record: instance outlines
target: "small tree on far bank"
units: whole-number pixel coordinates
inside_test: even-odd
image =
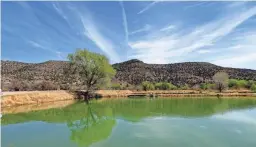
[[[79,49],[74,54],[70,54],[69,53],[68,58],[70,62],[70,72],[74,75],[80,80],[81,84],[85,86],[86,88],[86,97],[88,100],[88,94],[92,91],[98,87],[103,85],[110,79],[114,76],[116,72],[113,68],[109,63],[108,58],[103,55],[91,52],[85,49],[83,50]]]
[[[145,91],[152,90],[156,89],[155,88],[154,84],[147,81],[143,81],[145,82],[142,82],[142,89]]]
[[[228,87],[229,77],[227,73],[223,72],[219,72],[217,73],[213,76],[213,80],[218,91],[221,92],[227,88]]]

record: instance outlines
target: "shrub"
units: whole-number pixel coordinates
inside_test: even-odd
[[[190,89],[190,88],[186,83],[185,85],[180,87],[181,90],[186,90]]]
[[[255,85],[256,85],[256,82],[252,80],[249,80],[247,83],[246,88],[251,89],[252,86]]]
[[[230,79],[228,85],[229,88],[238,88],[238,80],[234,79]]]
[[[172,84],[170,84],[170,90],[177,90],[178,89],[177,86],[176,86]]]
[[[143,81],[145,82],[142,82],[142,87],[144,91],[150,90],[154,90],[155,89],[154,84],[151,83],[147,81]]]
[[[253,92],[256,92],[256,84],[252,84],[250,88]]]
[[[177,89],[177,87],[171,83],[165,82],[160,82],[155,84],[155,89],[162,90],[172,90]]]
[[[201,85],[200,83],[200,88],[204,90],[207,90],[208,88],[208,84],[206,83],[202,83]]]
[[[160,82],[155,84],[155,89],[157,90],[161,90],[162,88],[162,83]]]
[[[112,83],[111,85],[111,89],[116,90],[121,90],[121,85],[118,83]]]
[[[238,83],[238,88],[246,88],[248,84],[248,81],[244,80],[239,80]]]

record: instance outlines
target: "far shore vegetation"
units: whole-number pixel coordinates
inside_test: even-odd
[[[126,90],[141,91],[164,90],[202,90],[215,91],[222,92],[228,89],[233,90],[251,90],[252,92],[256,92],[256,81],[251,80],[247,80],[235,79],[229,78],[228,74],[222,71],[218,72],[212,77],[212,81],[207,83],[200,83],[192,85],[187,84],[179,85],[175,85],[169,81],[158,81],[160,82],[145,81],[137,85],[133,85],[129,83],[113,80],[116,73],[115,69],[111,65],[107,57],[103,55],[96,53],[91,52],[85,49],[79,49],[74,53],[68,55],[70,65],[66,70],[66,78],[72,83],[76,82],[76,86],[72,87],[64,87],[57,83],[54,83],[50,81],[39,81],[35,83],[31,83],[29,84],[23,81],[13,80],[10,85],[7,89],[3,91],[32,91],[37,90],[41,91],[50,90],[84,90],[88,93],[92,92],[95,90]]]

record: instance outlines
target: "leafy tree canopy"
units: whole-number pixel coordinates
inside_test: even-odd
[[[111,78],[115,75],[116,71],[113,68],[109,63],[109,60],[103,55],[91,52],[85,49],[78,49],[74,54],[70,54],[69,53],[68,58],[70,62],[70,70],[74,76],[75,75],[77,76],[82,85],[86,86],[87,91],[89,91],[101,86],[111,80]]]

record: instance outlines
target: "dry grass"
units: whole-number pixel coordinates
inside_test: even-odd
[[[53,108],[61,108],[69,105],[74,103],[76,101],[72,100],[64,100],[66,101],[61,101],[46,103],[36,104],[24,105],[12,107],[3,107],[1,111],[2,114],[17,113],[33,111],[38,110],[43,110]]]
[[[223,93],[217,93],[216,91],[212,91],[190,90],[169,90],[163,91],[165,90],[144,91],[140,91],[120,90],[99,90],[95,92],[102,97],[107,98],[124,98],[133,95],[149,95],[153,94],[158,96],[159,97],[179,97],[177,98],[186,97],[215,97],[219,95],[223,97],[252,97],[256,98],[256,93],[251,93],[251,91],[247,90],[230,90],[226,91]],[[76,96],[69,92],[65,91],[30,91],[28,92],[4,92],[1,101],[1,106],[4,107],[32,104],[40,104],[44,103],[60,101],[67,100],[74,100]]]
[[[32,104],[37,104],[50,102],[66,100],[71,100],[75,98],[74,95],[66,91],[36,91],[32,92],[17,92],[7,93],[6,95],[4,92],[1,101],[1,106],[4,107],[21,105]]]

